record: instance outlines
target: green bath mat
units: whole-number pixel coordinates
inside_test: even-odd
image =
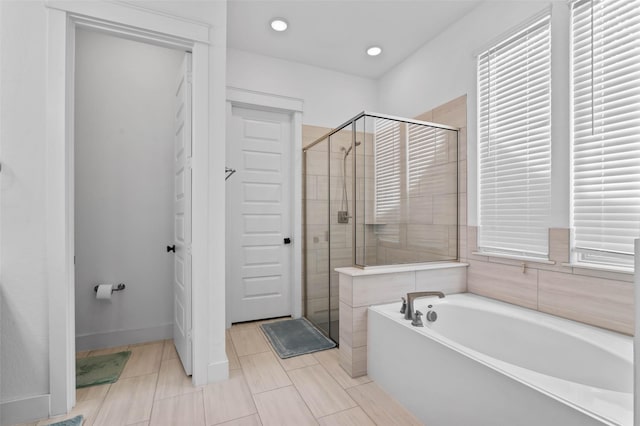
[[[47,426],[80,426],[83,424],[83,420],[84,420],[82,415],[79,415],[75,417],[74,418],[50,424]]]
[[[304,318],[295,319],[263,324],[261,326],[267,338],[280,357],[283,359],[319,351],[332,348],[336,346],[334,342],[326,337]]]
[[[82,388],[97,385],[116,382],[124,368],[125,365],[131,354],[131,351],[118,352],[118,353],[82,358],[76,360],[76,388]]]

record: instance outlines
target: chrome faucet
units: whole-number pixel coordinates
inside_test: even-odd
[[[406,309],[404,313],[404,318],[407,320],[413,320],[414,310],[413,306],[414,304],[414,300],[419,298],[433,296],[437,296],[440,298],[444,298],[445,296],[443,292],[437,291],[424,291],[422,292],[415,292],[407,293],[406,300],[406,305],[407,303]]]

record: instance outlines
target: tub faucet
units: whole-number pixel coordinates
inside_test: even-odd
[[[414,300],[419,298],[433,296],[437,296],[440,298],[444,298],[445,296],[443,292],[437,291],[425,291],[421,292],[415,292],[407,293],[406,300],[407,305],[406,309],[404,313],[404,318],[407,320],[413,320],[414,310],[413,306],[414,304]]]

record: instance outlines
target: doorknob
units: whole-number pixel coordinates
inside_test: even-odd
[[[174,252],[175,254],[175,248],[176,248],[175,244],[171,246],[167,246],[166,249],[167,252]]]
[[[289,244],[291,243],[291,239],[287,237],[288,238],[284,238],[284,244]]]

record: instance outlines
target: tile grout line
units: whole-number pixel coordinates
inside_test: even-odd
[[[342,389],[347,395],[350,400],[358,407],[362,408],[354,398],[347,392],[347,388],[343,388],[342,386],[335,378],[326,368],[325,366],[320,363],[317,364],[322,368],[332,381],[336,384],[338,388]],[[343,410],[337,412],[345,411],[352,408],[356,408],[355,407],[350,407],[350,408]],[[332,415],[337,413],[333,413],[329,415]]]
[[[271,350],[266,350],[268,351],[264,351],[252,353],[244,355],[238,355],[236,352],[236,354],[238,358],[261,354],[265,353],[272,352]]]
[[[356,402],[358,405],[369,419],[377,426],[383,426],[385,425],[381,425],[375,420],[374,416],[371,415],[365,407],[361,406],[359,402]],[[351,387],[353,388],[365,385],[369,383],[366,383],[358,385]],[[349,395],[353,400],[353,398],[350,393]]]
[[[106,393],[105,394],[101,401],[99,406],[96,411],[95,416],[95,418],[94,418],[91,426],[95,425],[96,421],[99,417],[100,412],[101,412],[104,407],[105,402],[107,398],[112,391],[112,388],[114,383],[110,383]],[[78,402],[76,400],[76,406]],[[117,379],[120,380],[120,378]],[[77,388],[76,391],[77,393]]]
[[[204,422],[204,426],[207,426],[206,409],[205,399],[204,392],[204,386],[201,386],[199,390],[197,391],[201,393],[202,409],[203,410],[202,413]],[[149,426],[151,426],[150,423]]]
[[[230,340],[234,350],[238,359],[239,369],[241,372],[244,383],[251,396],[254,406],[255,410],[255,414],[257,415],[259,419],[261,424],[264,424],[263,420],[258,410],[256,402],[255,397],[249,386],[242,363],[240,361],[240,356],[238,355],[236,346],[231,336],[231,333],[229,332],[230,336]],[[231,420],[237,420],[236,418]]]
[[[106,400],[107,396],[111,390],[113,383],[110,383],[106,393],[104,395],[101,399],[100,403],[95,413],[95,417],[91,425],[86,425],[88,426],[92,426],[94,423],[95,425],[95,420],[97,419],[99,411],[101,410],[103,405]],[[76,406],[78,402],[76,400]]]
[[[365,416],[371,420],[373,424],[377,424],[361,406],[356,402],[356,407],[352,407],[345,409],[320,417],[316,419],[319,420],[342,413],[352,410],[355,408],[360,408],[365,415]]]
[[[160,375],[160,370],[162,363],[162,358],[164,354],[164,347],[166,344],[166,339],[163,343],[161,351],[161,357],[157,373],[156,382],[154,388],[152,399],[151,411],[149,413],[149,418],[145,420],[150,424],[154,410],[156,407],[156,399],[155,397],[157,393],[158,384]]]
[[[316,421],[319,419],[315,416],[309,405],[302,395],[301,395],[300,391],[295,384],[296,383],[292,380],[287,371],[285,371],[293,387],[309,411],[309,412]]]
[[[243,357],[246,356],[258,354],[272,351],[271,346],[268,341],[264,336],[264,333],[262,333],[262,337],[265,342],[269,348],[267,351],[263,351],[242,355]],[[232,335],[231,332],[229,332],[231,342],[232,342],[237,357],[240,358],[241,356],[238,351]],[[252,330],[260,327],[254,326],[250,327],[246,327],[246,329],[247,330]],[[245,328],[244,328],[239,331],[244,331],[245,329]],[[229,329],[230,330],[234,327],[233,326]]]
[[[276,390],[286,388],[284,387],[292,386],[295,391],[303,402],[311,415],[316,421],[317,419],[313,414],[307,403],[301,395],[298,389],[295,385],[288,373],[278,361],[278,365],[282,368],[291,384],[280,387],[273,389],[261,392],[253,393],[246,380],[246,376],[244,373],[244,369],[241,363],[241,369],[243,373],[243,378],[251,394],[254,404],[256,408],[256,412],[262,424],[264,424],[264,422],[257,407],[256,400],[256,395]],[[269,341],[265,338],[267,340],[267,344],[269,348],[269,352],[274,353],[273,348]],[[234,349],[236,349],[236,353],[237,355],[237,350],[233,341]]]

